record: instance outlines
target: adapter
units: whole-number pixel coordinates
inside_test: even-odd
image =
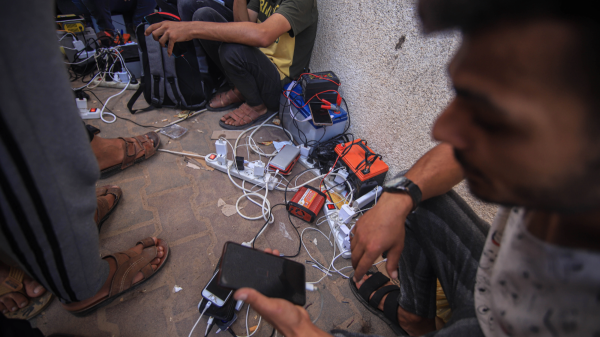
[[[215,143],[216,151],[217,155],[222,155],[225,157],[227,156],[228,150],[226,141],[222,139],[218,139]]]
[[[339,212],[339,216],[341,220],[344,224],[348,224],[352,218],[356,213],[351,207],[346,204],[344,204],[341,208]]]

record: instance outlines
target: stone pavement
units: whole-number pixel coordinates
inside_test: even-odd
[[[201,291],[209,280],[221,254],[223,244],[228,241],[242,242],[251,240],[265,221],[248,221],[236,214],[225,216],[217,203],[220,198],[230,205],[234,205],[242,192],[234,186],[225,173],[207,170],[196,162],[198,169],[188,166],[183,157],[158,151],[155,156],[109,178],[98,182],[98,186],[116,184],[123,189],[123,198],[111,217],[104,224],[100,233],[101,255],[128,249],[141,239],[150,236],[157,236],[168,241],[171,251],[170,257],[163,269],[151,279],[87,317],[77,318],[64,311],[56,299],[41,315],[31,321],[47,335],[60,332],[86,337],[107,336],[119,337],[150,336],[187,336],[199,315],[197,305],[201,298]],[[316,325],[325,330],[339,328],[351,331],[393,336],[393,332],[378,318],[365,309],[354,297],[346,279],[336,275],[325,279],[319,285],[323,290],[324,304],[323,311]],[[214,141],[210,139],[213,130],[219,130],[218,120],[224,113],[207,112],[179,124],[189,130],[181,139],[172,140],[161,134],[161,148],[176,151],[189,151],[201,154],[214,152]],[[299,248],[298,237],[281,205],[275,212],[275,221],[256,242],[256,248],[277,248],[287,255],[293,255]],[[133,91],[129,90],[124,94],[112,99],[108,107],[119,116],[131,119],[140,124],[158,127],[176,119],[179,110],[163,109],[132,115],[127,111],[126,104]],[[112,124],[106,124],[99,120],[91,120],[91,124],[101,129],[100,136],[106,138],[134,136],[151,130],[121,119]],[[304,236],[306,246],[314,257],[325,265],[332,259],[333,250],[323,235],[315,231],[307,231]],[[274,128],[263,128],[254,137],[258,141],[286,140],[285,134]],[[307,292],[308,311],[312,318],[319,314],[320,300],[318,292]],[[244,213],[251,216],[260,216],[260,208],[244,199],[240,204]],[[93,91],[103,100],[116,93],[117,89],[97,88]],[[321,272],[307,265],[307,281],[315,281],[322,277]],[[272,326],[263,322],[254,336],[271,336]],[[269,191],[271,206],[283,202],[283,192]],[[314,226],[293,217],[293,224],[299,231]],[[203,317],[193,335],[203,337],[207,319]],[[237,335],[246,335],[242,318],[233,326]],[[249,326],[255,326],[259,320],[257,314],[250,309]],[[302,248],[300,254],[294,260],[304,263],[310,257]],[[336,264],[337,268],[350,265],[350,261],[340,258]],[[100,103],[91,95],[89,107],[101,107]],[[259,146],[266,152],[274,151],[273,146]],[[240,147],[238,152],[247,157],[246,147]],[[309,180],[310,173],[300,177],[299,182]],[[329,235],[329,227],[325,224],[319,228]],[[179,293],[172,292],[175,285],[183,288]],[[136,107],[144,107],[145,103],[141,97]],[[239,316],[244,318],[247,310],[245,305]],[[294,168],[294,174],[301,172],[302,166]],[[250,157],[253,161],[259,157],[252,153]],[[215,327],[209,336],[215,336]]]

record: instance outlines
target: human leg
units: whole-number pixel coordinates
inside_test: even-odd
[[[233,22],[233,13],[231,9],[224,6],[220,4],[214,0],[179,0],[177,3],[178,12],[182,21],[204,21],[202,20],[198,20],[193,17],[197,10],[201,8],[210,8],[214,10],[222,17],[228,22]]]
[[[397,316],[399,325],[411,335],[420,335],[435,330],[434,318],[436,311],[436,279],[439,279],[452,309],[452,317],[444,329],[449,335],[482,335],[475,317],[473,294],[478,263],[489,228],[488,224],[481,220],[455,192],[452,191],[446,194],[423,202],[415,212],[407,218],[405,243],[399,264],[399,288]],[[387,294],[378,301],[378,306],[381,311],[387,298]],[[360,288],[369,277],[364,277],[356,286]],[[391,285],[391,282],[381,282],[381,288]]]
[[[115,29],[112,23],[111,0],[81,0],[89,12],[92,17],[96,20],[96,23],[100,31],[106,31],[113,32]]]
[[[108,275],[108,264],[99,259],[99,240],[93,216],[96,209],[95,186],[98,176],[98,164],[90,148],[89,139],[83,127],[75,105],[61,55],[57,52],[52,19],[52,3],[40,0],[17,2],[9,10],[1,13],[0,27],[6,31],[16,31],[2,38],[4,47],[0,53],[0,64],[6,71],[0,87],[0,181],[1,185],[0,200],[1,224],[0,249],[26,273],[60,298],[70,301],[86,298],[95,294]],[[33,46],[26,51],[19,47],[23,43]]]

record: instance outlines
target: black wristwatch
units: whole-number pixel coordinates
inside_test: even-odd
[[[410,180],[404,176],[401,176],[390,180],[384,184],[383,189],[384,192],[395,193],[404,193],[408,194],[411,198],[413,202],[413,207],[411,212],[414,212],[417,208],[420,202],[422,197],[422,193],[419,187]]]

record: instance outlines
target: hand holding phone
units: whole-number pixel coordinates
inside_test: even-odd
[[[246,287],[255,289],[264,295],[270,297],[282,298],[298,305],[304,305],[306,301],[305,268],[303,264],[247,247],[231,242],[227,242],[224,247],[218,279],[219,285],[225,288],[236,289]]]

